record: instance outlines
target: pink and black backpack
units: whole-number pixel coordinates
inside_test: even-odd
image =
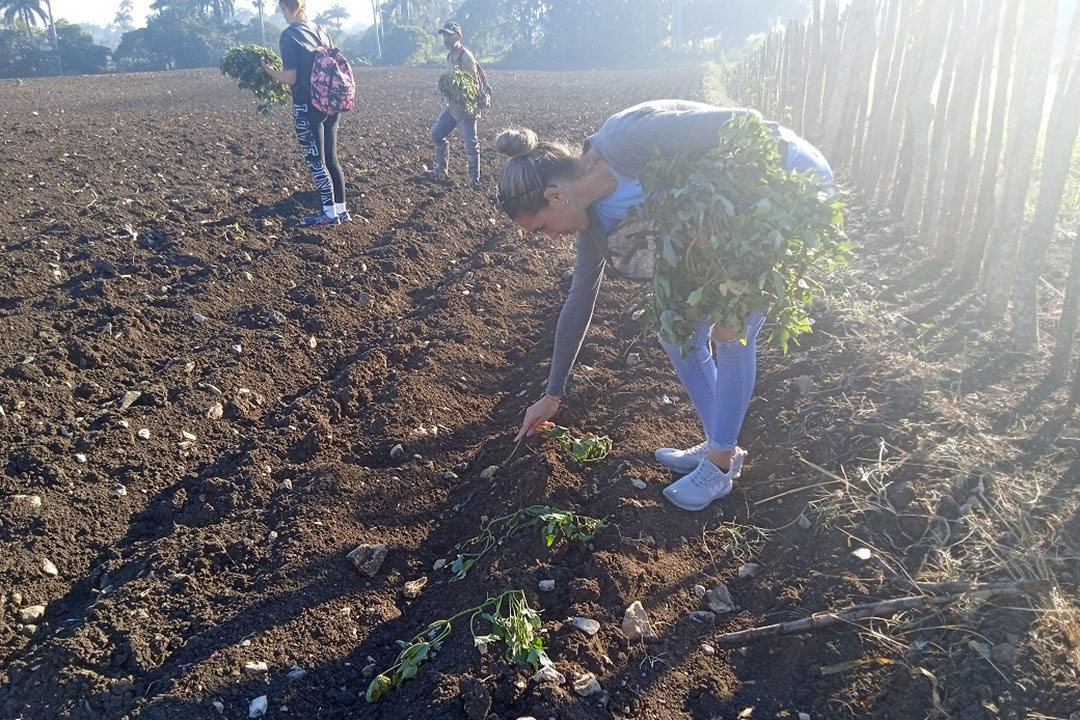
[[[355,83],[350,65],[345,56],[336,48],[320,45],[314,52],[310,85],[312,106],[317,110],[327,115],[331,115],[352,110],[355,105]]]

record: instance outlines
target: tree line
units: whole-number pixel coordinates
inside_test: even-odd
[[[519,67],[606,67],[646,64],[667,58],[709,54],[742,44],[749,35],[767,31],[777,18],[807,13],[809,0],[564,0],[362,0],[369,3],[375,22],[361,32],[349,33],[342,30],[356,5],[336,4],[313,19],[330,30],[346,54],[358,64],[419,65],[442,62],[442,50],[436,31],[446,19],[456,19],[465,28],[467,44],[482,58]],[[282,28],[274,0],[154,0],[144,26],[135,27],[133,0],[120,0],[111,24],[104,27],[84,26],[53,19],[50,0],[0,0],[0,77],[19,77],[65,73],[79,74],[214,66],[229,46],[253,42],[273,47]]]

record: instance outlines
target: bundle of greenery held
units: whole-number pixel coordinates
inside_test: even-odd
[[[811,330],[808,307],[821,286],[810,275],[830,269],[850,258],[850,245],[842,230],[842,206],[838,197],[827,198],[818,176],[783,170],[776,137],[760,119],[750,114],[731,120],[721,129],[718,147],[698,157],[653,158],[641,179],[646,194],[645,213],[651,221],[655,253],[653,276],[654,309],[664,340],[683,345],[694,335],[694,327],[705,321],[740,331],[745,338],[744,317],[752,311],[770,315],[776,326],[768,339],[778,341],[786,351],[790,341]]]
[[[475,116],[479,109],[479,85],[475,76],[462,68],[456,67],[440,77],[438,83],[439,90],[449,103],[462,106],[469,116]]]
[[[258,103],[257,109],[260,114],[268,115],[273,104],[287,105],[290,100],[290,93],[287,87],[274,80],[261,69],[260,60],[265,58],[268,65],[274,69],[280,70],[283,66],[280,59],[272,50],[253,44],[230,48],[221,59],[219,66],[223,74],[238,81],[238,87],[243,90],[252,90]]]

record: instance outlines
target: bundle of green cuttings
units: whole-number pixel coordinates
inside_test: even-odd
[[[599,436],[588,432],[583,435],[576,435],[568,428],[550,422],[546,422],[542,425],[545,437],[555,440],[560,449],[582,463],[593,462],[601,460],[609,454],[612,448],[612,442],[608,436]]]
[[[541,537],[546,547],[550,547],[561,537],[585,543],[590,542],[597,533],[607,527],[607,521],[544,505],[533,505],[489,521],[478,535],[467,540],[459,546],[459,554],[451,566],[452,575],[451,582],[463,579],[476,562],[495,547],[501,544],[514,532],[539,525]]]
[[[221,59],[219,66],[223,74],[238,81],[238,87],[243,90],[252,90],[257,101],[257,109],[259,113],[265,115],[269,114],[271,106],[275,104],[288,105],[291,96],[288,88],[270,77],[260,66],[260,60],[265,59],[270,67],[277,70],[282,68],[281,60],[273,51],[255,44],[249,44],[243,46],[230,48]]]
[[[706,322],[742,331],[745,338],[744,318],[750,313],[767,313],[776,325],[769,336],[787,350],[788,342],[811,330],[808,307],[821,288],[815,277],[848,260],[852,248],[842,230],[842,206],[839,198],[826,192],[817,176],[784,170],[776,137],[758,117],[749,114],[729,121],[720,131],[718,147],[700,156],[654,157],[641,178],[646,197],[645,214],[654,224],[650,235],[655,251],[652,291],[661,336],[669,342],[685,345],[699,325]]]
[[[456,67],[440,77],[438,83],[439,91],[450,104],[460,106],[468,116],[472,117],[478,113],[480,92],[479,84],[474,74],[459,67]]]
[[[398,687],[406,680],[417,676],[421,665],[439,651],[443,643],[453,630],[453,621],[469,615],[469,628],[475,644],[485,654],[490,646],[502,640],[506,645],[505,659],[516,665],[527,665],[535,669],[551,664],[544,647],[539,612],[529,606],[523,589],[512,589],[447,618],[434,621],[408,642],[397,641],[401,649],[392,666],[375,677],[369,685],[365,696],[368,702],[376,702],[388,691]],[[491,631],[485,635],[477,635],[477,621],[487,621]]]

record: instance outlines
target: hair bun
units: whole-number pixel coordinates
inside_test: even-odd
[[[537,146],[539,141],[535,132],[528,128],[506,129],[496,137],[496,148],[498,152],[512,158],[530,154]]]

